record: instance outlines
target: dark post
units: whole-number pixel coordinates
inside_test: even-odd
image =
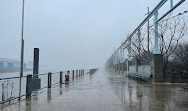
[[[39,48],[34,48],[34,55],[33,68],[33,72],[34,78],[38,78],[39,66]]]
[[[39,68],[39,48],[34,48],[34,54],[33,67],[33,79],[32,80],[34,84],[32,85],[33,89],[34,90],[32,91],[37,90],[41,88],[41,80],[42,79],[38,78]]]
[[[84,68],[83,70],[83,75],[84,73]]]
[[[149,53],[149,29],[150,31],[149,19],[148,20],[148,26],[147,24],[148,29],[148,33],[147,34],[148,38],[147,42],[148,42],[147,44],[148,48],[148,53]],[[149,16],[149,6],[148,9],[148,13],[147,13]]]
[[[62,84],[62,83],[63,75],[62,77],[63,73],[64,72],[60,71],[60,84]]]
[[[27,75],[26,88],[26,97],[32,96],[31,95],[32,91],[32,75]]]
[[[152,57],[151,64],[150,62],[151,66],[151,74],[152,74],[150,79],[151,79],[152,82],[164,82],[163,67],[163,55],[161,54],[153,54]]]
[[[72,72],[72,78],[74,78],[74,69]]]
[[[76,77],[78,77],[78,70],[76,70]]]
[[[52,78],[52,73],[50,71],[48,74],[48,88],[51,88],[51,78],[52,80],[51,76]]]

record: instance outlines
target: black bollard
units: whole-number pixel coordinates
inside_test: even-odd
[[[33,68],[33,74],[34,78],[38,78],[39,68],[39,48],[34,48],[34,55]]]
[[[63,74],[62,70],[61,72],[60,70],[60,84],[62,84]]]
[[[74,80],[74,69],[72,72],[72,77]]]
[[[32,85],[32,75],[27,75],[26,89],[26,97],[30,97],[33,90]]]
[[[51,86],[52,74],[50,71],[48,74],[48,88],[51,88]]]

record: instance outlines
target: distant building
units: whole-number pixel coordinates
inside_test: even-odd
[[[17,69],[20,68],[20,61],[14,59],[0,58],[0,68],[12,69],[16,69],[15,68]],[[26,63],[24,63],[23,68],[26,69]]]
[[[33,61],[28,61],[27,63],[26,61],[27,68],[33,68]]]

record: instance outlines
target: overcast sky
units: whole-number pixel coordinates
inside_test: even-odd
[[[152,10],[156,4],[162,0],[25,0],[25,14],[24,35],[25,45],[24,60],[25,62],[33,60],[33,48],[40,48],[40,65],[47,68],[52,69],[62,70],[83,68],[87,68],[98,67],[104,64],[105,61],[110,57],[113,52],[120,44],[124,40],[127,33],[132,32],[145,17],[147,10],[148,5]],[[22,0],[0,0],[0,57],[3,58],[20,59],[21,33],[21,24],[22,4]],[[188,9],[188,0],[187,0],[177,9],[176,9],[175,13],[182,12]],[[170,8],[170,4],[168,3],[164,6],[164,10]],[[158,14],[162,16],[162,12]],[[175,0],[176,3],[179,0]]]

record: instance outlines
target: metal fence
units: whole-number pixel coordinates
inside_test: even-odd
[[[28,96],[31,96],[32,92],[34,92],[47,88],[51,88],[51,86],[59,84],[63,84],[65,79],[64,77],[66,73],[67,75],[67,71],[61,71],[59,72],[55,72],[51,73],[51,72],[41,74],[33,75],[29,75],[20,77],[16,77],[0,78],[0,104],[9,103],[13,103],[19,100],[21,100]],[[89,71],[94,69],[83,69],[81,70],[71,70],[69,75],[70,79],[73,79],[83,75],[91,72]],[[32,89],[31,86],[37,84],[33,82],[30,81],[37,76],[40,78],[40,88],[36,89]],[[19,84],[21,78],[22,87],[21,85],[21,95],[19,95]]]

